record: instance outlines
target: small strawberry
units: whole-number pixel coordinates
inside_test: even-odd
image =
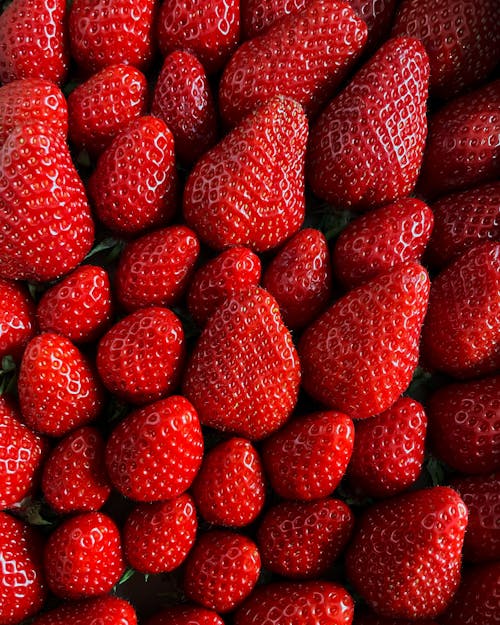
[[[106,451],[106,464],[109,475],[115,487],[125,496],[138,501],[151,502],[174,498],[186,491],[191,485],[200,467],[203,453],[203,439],[197,414],[193,407],[184,397],[172,396],[167,399],[159,401],[129,414],[115,429],[108,440]]]
[[[12,356],[16,361],[20,359],[27,344],[34,335],[36,330],[36,321],[34,304],[27,291],[21,283],[4,280],[0,278],[0,361],[6,356]]]
[[[66,603],[36,618],[30,625],[76,625],[109,625],[137,625],[137,619],[134,608],[126,601],[122,599],[111,595],[101,597],[77,602]]]
[[[224,625],[222,619],[214,612],[198,606],[182,604],[170,607],[163,610],[147,621],[147,625]]]

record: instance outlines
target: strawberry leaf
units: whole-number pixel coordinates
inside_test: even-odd
[[[122,576],[117,585],[121,585],[128,581],[131,577],[135,575],[135,570],[131,568],[128,568]]]
[[[446,470],[444,464],[434,457],[433,456],[429,456],[425,464],[426,470],[430,477],[433,486],[437,486],[445,484],[446,479]]]

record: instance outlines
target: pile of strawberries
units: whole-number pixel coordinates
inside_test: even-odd
[[[15,0],[4,4],[0,17],[0,548],[0,625],[137,625],[219,625],[493,625],[500,622],[500,25],[499,0],[150,0]]]

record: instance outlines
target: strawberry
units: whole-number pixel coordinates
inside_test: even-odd
[[[76,515],[65,521],[54,530],[46,542],[44,556],[44,568],[48,585],[53,593],[59,597],[74,600],[103,595],[110,591],[122,574],[124,570],[119,530],[111,518],[101,512],[89,512],[84,514]]]
[[[324,310],[329,301],[332,289],[331,280],[330,255],[327,242],[323,234],[318,230],[307,228],[296,233],[283,247],[270,262],[263,276],[263,285],[275,298],[278,303],[285,325],[293,330],[305,327]]]
[[[182,50],[173,52],[166,57],[155,86],[151,111],[152,115],[160,118],[166,123],[174,135],[176,155],[183,163],[190,165],[215,144],[217,137],[217,121],[215,107],[211,90],[204,68],[195,56],[186,51]]]
[[[112,305],[109,278],[107,273],[103,268],[91,265],[84,265],[79,267],[57,284],[45,291],[37,307],[37,315],[39,326],[42,332],[52,332],[64,336],[77,343],[93,341],[100,336],[110,320]]]
[[[66,75],[69,61],[66,46],[64,21],[66,8],[66,0],[13,0],[3,11],[0,16],[0,83],[8,83],[18,79],[39,78],[58,83],[62,82]]]
[[[161,120],[146,116],[132,121],[121,128],[111,144],[99,158],[96,168],[89,180],[88,189],[97,217],[107,228],[123,237],[133,236],[151,228],[160,226],[171,220],[176,209],[177,199],[177,178],[175,170],[173,134]]]
[[[135,312],[117,322],[104,336],[99,343],[96,362],[99,374],[107,389],[125,401],[137,404],[142,404],[157,400],[166,395],[176,387],[183,365],[185,350],[182,324],[175,314],[166,308],[150,307]]]
[[[66,603],[36,618],[31,625],[72,625],[95,625],[97,622],[100,625],[137,625],[137,619],[134,608],[126,601],[122,599],[111,595],[101,597],[77,602]]]
[[[348,577],[358,592],[376,612],[382,616],[416,619],[421,618],[432,618],[443,610],[457,589],[460,579],[461,552],[467,520],[467,509],[459,495],[447,487],[436,487],[405,494],[371,506],[363,515],[347,552],[346,563]]]
[[[260,458],[256,450],[248,440],[240,438],[233,438],[220,443],[206,453],[192,489],[193,495],[198,511],[205,520],[210,523],[232,527],[240,527],[250,524],[257,518],[264,504],[265,492],[265,486],[263,470]]]
[[[0,625],[15,625],[27,618],[34,615],[42,607],[46,595],[45,584],[42,573],[42,544],[39,536],[32,527],[19,520],[3,512],[0,513]]]
[[[276,95],[288,96],[300,103],[308,116],[315,116],[342,81],[359,55],[366,41],[367,35],[366,25],[347,3],[334,0],[312,0],[298,13],[285,16],[260,37],[243,43],[233,55],[225,68],[219,87],[219,105],[222,118],[229,127],[238,123],[248,114]]]
[[[271,100],[252,114],[198,161],[189,177],[184,191],[183,204],[184,216],[187,222],[205,243],[218,250],[235,245],[245,245],[256,251],[264,251],[277,246],[298,230],[304,218],[305,203],[304,194],[304,162],[308,129],[306,118],[301,106],[292,100],[280,97]]]
[[[0,278],[0,360],[9,355],[16,360],[20,359],[26,345],[35,334],[36,326],[35,310],[34,305],[27,291],[21,283],[4,280]]]
[[[424,457],[424,449],[427,421],[423,407],[416,401],[407,397],[401,397],[389,409],[378,416],[356,423],[354,448],[348,471],[350,483],[357,493],[374,497],[392,496],[408,489],[419,477]]]
[[[403,198],[358,218],[352,222],[342,231],[335,244],[332,259],[335,275],[347,289],[351,289],[400,264],[411,260],[419,262],[431,235],[434,220],[432,210],[420,200],[412,198]]]
[[[336,408],[356,418],[364,418],[378,414],[390,407],[409,384],[418,361],[418,347],[420,332],[427,305],[429,290],[429,279],[424,268],[413,262],[407,262],[375,278],[345,295],[340,299],[305,331],[299,344],[304,388],[313,397],[329,407]]]
[[[221,530],[213,530],[200,536],[197,541],[186,562],[184,581],[184,591],[188,598],[208,608],[224,613],[233,609],[246,599],[256,584],[260,571],[260,557],[257,547],[250,539],[243,535]]]
[[[94,228],[83,185],[73,165],[68,148],[62,135],[45,124],[36,124],[28,126],[18,126],[11,132],[0,150],[0,277],[38,281],[49,281],[73,269],[84,257],[90,249],[93,240]]]
[[[68,514],[76,512],[97,511],[102,507],[110,495],[111,487],[105,470],[104,457],[105,445],[101,434],[96,428],[85,426],[70,433],[58,443],[45,462],[42,477],[42,489],[46,502],[59,514]]]
[[[190,283],[187,298],[187,307],[192,317],[198,325],[203,326],[214,311],[229,297],[237,292],[244,291],[259,284],[261,275],[261,263],[259,257],[246,247],[231,247],[208,262],[196,271]]]
[[[439,274],[433,282],[429,302],[429,308],[422,335],[422,351],[425,363],[431,368],[459,378],[477,377],[497,370],[500,366],[500,346],[499,342],[500,322],[500,243],[484,242],[468,250]]]
[[[427,55],[421,41],[408,38],[397,38],[387,41],[356,75],[345,89],[331,101],[312,127],[308,155],[307,174],[314,193],[329,202],[358,210],[364,210],[389,203],[410,193],[415,185],[420,168],[427,131],[426,114],[426,102],[428,89],[429,67]]]
[[[116,135],[121,131],[133,120],[144,114],[146,106],[146,95],[147,85],[145,76],[138,69],[122,64],[107,66],[73,90],[68,99],[68,110],[69,136],[71,140],[78,149],[85,149],[94,156],[102,152],[113,140]]]
[[[203,452],[203,439],[197,414],[193,407],[184,397],[172,396],[130,413],[113,431],[108,441],[106,451],[106,464],[109,475],[115,487],[124,495],[137,501],[152,502],[177,497],[190,487],[201,464]]]
[[[296,403],[300,378],[300,366],[298,357],[290,335],[282,322],[276,301],[263,289],[256,287],[249,290],[231,295],[211,316],[192,353],[184,376],[183,391],[199,413],[201,423],[220,430],[232,432],[253,440],[263,438],[279,428],[288,418]]]
[[[123,534],[124,548],[126,559],[135,570],[145,573],[164,573],[174,570],[183,562],[194,543],[197,527],[196,510],[192,498],[185,493],[175,498],[167,501],[150,504],[143,504],[135,508],[127,519]]]
[[[116,276],[116,290],[118,298],[125,308],[130,311],[150,306],[172,306],[178,303],[187,287],[194,269],[200,249],[198,238],[193,231],[183,225],[175,225],[145,235],[129,244],[121,255]]]
[[[157,37],[159,48],[164,56],[175,50],[179,49],[188,51],[197,57],[203,65],[208,74],[213,74],[222,69],[238,42],[239,36],[240,10],[238,0],[205,0],[201,1],[189,0],[164,0],[160,8],[157,24]]]
[[[328,571],[345,547],[353,529],[354,518],[348,506],[340,500],[324,499],[307,503],[297,502],[282,502],[266,512],[259,528],[257,540],[263,565],[266,569],[285,577],[306,579],[320,576]]]
[[[94,420],[98,415],[102,406],[102,390],[98,379],[91,366],[78,349],[66,338],[55,334],[45,333],[34,338],[27,346],[21,363],[18,382],[19,401],[22,414],[27,425],[38,432],[52,436],[62,436],[71,430]]]
[[[480,380],[447,385],[434,392],[429,399],[427,408],[429,419],[429,426],[432,446],[436,455],[456,470],[466,474],[479,474],[500,470],[500,442],[498,434],[500,430],[500,376]]]
[[[222,619],[214,612],[210,610],[192,605],[187,605],[183,604],[174,606],[167,608],[147,621],[147,625],[224,625]]]

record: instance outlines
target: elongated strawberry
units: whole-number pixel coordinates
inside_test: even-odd
[[[107,596],[64,604],[36,618],[31,625],[68,625],[69,622],[73,625],[93,625],[97,622],[101,625],[137,625],[137,617],[134,608],[126,601],[122,599],[108,594]]]
[[[147,625],[224,625],[221,617],[211,610],[196,606],[183,604],[166,608],[147,621]]]
[[[307,170],[309,181],[315,194],[331,203],[362,210],[386,204],[409,194],[415,185],[421,164],[427,131],[426,112],[429,72],[428,58],[421,41],[409,38],[395,38],[386,42],[358,73],[344,90],[332,100],[311,129]]]
[[[36,332],[36,321],[34,304],[27,291],[20,283],[0,279],[0,360],[10,354],[16,361],[20,359],[26,345]]]

